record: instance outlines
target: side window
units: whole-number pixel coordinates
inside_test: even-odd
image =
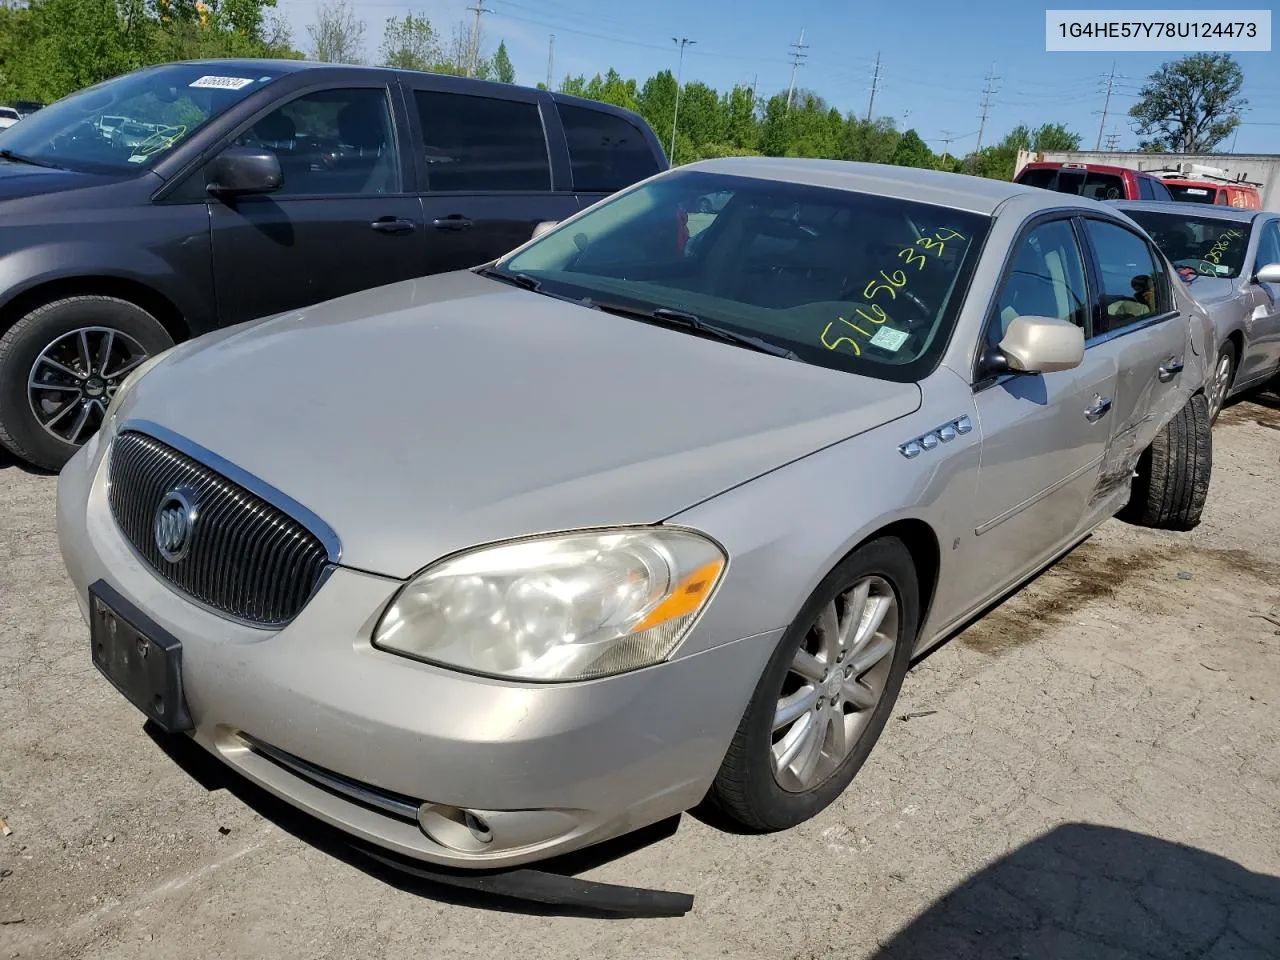
[[[1215,205],[1229,205],[1228,196],[1228,191],[1220,188],[1216,192],[1216,196]]]
[[[1138,177],[1139,195],[1139,199],[1155,199],[1154,192],[1152,188],[1151,183],[1146,177]]]
[[[550,161],[538,104],[496,98],[417,90],[414,95],[421,125],[429,190],[450,192],[549,191],[551,187]]]
[[[1005,280],[997,304],[998,327],[994,332],[996,342],[1000,340],[1014,319],[1019,316],[1039,316],[1067,320],[1082,328],[1086,328],[1087,306],[1083,259],[1070,220],[1056,220],[1038,226],[1022,241],[1011,271]]]
[[[1163,201],[1173,201],[1173,196],[1164,183],[1157,179],[1148,180],[1153,199]]]
[[[400,164],[390,106],[385,88],[326,90],[304,95],[267,114],[236,140],[236,144],[264,147],[276,152],[281,164],[284,185],[272,197],[395,194],[402,190]]]
[[[1110,332],[1171,309],[1171,295],[1163,269],[1146,241],[1136,234],[1117,224],[1087,219],[1086,228],[1097,257],[1101,280],[1099,295],[1101,310],[1101,327],[1095,334]]]
[[[1280,263],[1280,221],[1272,220],[1265,224],[1259,238],[1258,252],[1256,256],[1255,269],[1274,263]]]
[[[604,112],[582,107],[560,104],[558,110],[563,124],[569,150],[574,191],[587,192],[614,192],[659,172],[659,165],[650,146],[639,129],[623,118]]]

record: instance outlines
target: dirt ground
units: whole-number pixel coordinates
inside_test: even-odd
[[[765,837],[732,835],[686,815],[675,835],[598,865],[583,876],[695,894],[693,911],[681,919],[622,920],[562,915],[392,879],[337,849],[251,790],[207,789],[167,758],[145,734],[139,717],[90,666],[85,631],[58,558],[53,527],[54,479],[0,463],[0,814],[13,830],[0,840],[0,958],[272,958],[672,958],[948,960],[1088,960],[1280,958],[1280,397],[1232,405],[1216,430],[1214,475],[1205,523],[1190,535],[1155,534],[1110,522],[1066,560],[914,669],[884,738],[849,792],[823,815],[793,831]]]

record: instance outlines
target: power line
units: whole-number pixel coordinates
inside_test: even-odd
[[[874,103],[878,87],[880,75],[880,53],[877,52],[875,67],[875,71],[873,75],[867,114],[866,119],[868,123],[871,121]]]
[[[986,77],[986,82],[983,93],[981,120],[975,152],[980,152],[982,145],[982,141],[990,107],[990,98],[993,92],[991,84],[999,78],[994,75],[995,63]]]
[[[787,99],[787,110],[791,109],[797,70],[807,55],[803,51],[808,48],[804,41],[804,29],[802,28],[798,42],[791,45],[793,50],[791,76]]]
[[[1109,109],[1109,105],[1116,76],[1115,71],[1116,65],[1114,61],[1110,74],[1107,79],[1107,89],[1098,132],[1098,136],[1095,150],[1100,149]]]

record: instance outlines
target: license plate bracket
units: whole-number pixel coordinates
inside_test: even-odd
[[[99,580],[88,587],[91,654],[94,665],[119,692],[166,733],[190,732],[193,726],[185,698],[182,680],[182,643],[131,604],[105,581]]]

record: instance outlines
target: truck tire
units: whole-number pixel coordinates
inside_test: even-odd
[[[1188,531],[1198,526],[1207,496],[1212,470],[1212,427],[1207,397],[1201,393],[1193,396],[1188,402],[1160,432],[1140,458],[1129,502],[1119,515],[1120,519],[1135,525],[1173,531]]]
[[[135,304],[114,297],[82,295],[55,300],[34,308],[0,335],[0,444],[20,459],[46,470],[58,471],[100,426],[111,397],[127,373],[147,358],[172,346],[174,341],[158,319]]]

